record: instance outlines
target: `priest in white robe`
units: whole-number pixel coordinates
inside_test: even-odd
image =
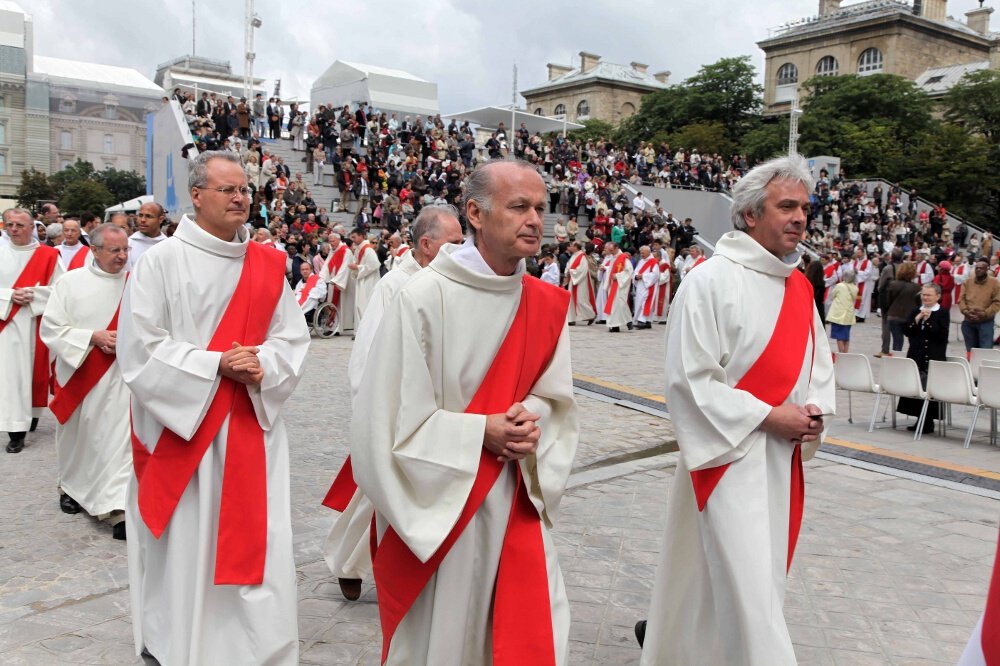
[[[90,248],[81,242],[81,229],[79,221],[75,219],[68,219],[63,222],[63,241],[57,248],[60,255],[60,261],[64,271],[68,271],[83,267],[90,255]]]
[[[607,243],[612,246],[609,255],[611,261],[605,279],[607,287],[607,300],[604,311],[609,332],[620,332],[622,326],[626,326],[630,331],[633,327],[633,316],[628,304],[634,270],[629,255],[625,253],[615,243]]]
[[[327,286],[319,274],[313,274],[311,262],[303,262],[300,267],[301,278],[294,288],[293,295],[307,321],[311,323],[312,315],[319,303],[323,302],[327,293]]]
[[[550,530],[570,471],[578,434],[566,322],[567,292],[525,276],[523,259],[538,252],[548,194],[535,168],[526,163],[494,161],[479,166],[466,181],[466,211],[471,237],[463,246],[445,245],[428,268],[412,278],[388,307],[373,343],[379,352],[368,360],[357,396],[351,430],[354,477],[375,506],[378,543],[373,565],[382,621],[384,664],[447,666],[494,663],[494,649],[503,649],[507,663],[547,666],[568,664],[569,608]],[[510,550],[514,543],[524,546],[530,565]]]
[[[613,258],[610,253],[612,246],[606,243],[602,247],[601,260],[598,270],[597,280],[596,309],[596,323],[605,323],[607,316],[605,312],[608,296],[608,281],[611,264]]]
[[[834,413],[835,397],[831,355],[808,280],[796,269],[800,259],[796,249],[805,225],[813,179],[803,158],[795,156],[776,159],[753,168],[733,189],[733,222],[737,230],[722,236],[711,260],[687,275],[674,301],[668,327],[666,361],[666,396],[677,430],[680,457],[669,493],[665,534],[655,580],[648,626],[640,622],[635,632],[645,640],[641,661],[644,666],[671,664],[724,664],[728,666],[795,666],[796,658],[782,611],[787,570],[791,565],[805,501],[801,460],[811,458],[818,446],[824,417]]]
[[[873,263],[864,253],[863,249],[859,247],[855,252],[855,256],[850,265],[854,267],[859,292],[855,305],[855,316],[862,321],[870,315],[872,295],[877,281],[877,272]]]
[[[552,252],[546,252],[542,254],[540,266],[542,272],[540,278],[542,281],[556,287],[561,287],[562,276],[561,276],[558,262],[555,256]]]
[[[387,273],[397,267],[405,255],[410,251],[410,247],[403,243],[399,231],[391,235],[388,240],[388,255],[383,264]]]
[[[662,325],[666,324],[672,292],[672,266],[669,250],[661,246],[659,241],[653,241],[653,253],[659,260],[660,275],[655,302],[655,312],[652,320]]]
[[[569,245],[572,254],[567,265],[567,281],[571,296],[571,302],[568,319],[570,325],[585,321],[591,324],[596,316],[596,304],[593,283],[590,276],[590,263],[587,257],[582,244],[576,240]]]
[[[61,276],[54,284],[41,323],[40,336],[55,358],[56,394],[49,406],[57,420],[55,441],[61,509],[66,513],[78,513],[81,509],[112,526],[114,539],[124,539],[126,535],[124,516],[127,486],[132,474],[132,458],[129,421],[129,393],[115,361],[117,324],[121,299],[126,282],[125,266],[128,260],[128,236],[119,227],[107,224],[94,229],[90,237],[95,260],[81,270]]]
[[[147,202],[141,206],[136,216],[137,230],[129,237],[129,245],[130,249],[128,270],[132,270],[137,264],[140,259],[146,252],[159,243],[168,238],[162,231],[162,225],[165,220],[165,210],[161,205],[155,202]]]
[[[328,241],[330,249],[320,271],[320,275],[327,285],[327,294],[331,301],[338,311],[338,318],[337,329],[333,332],[336,337],[341,331],[353,328],[353,294],[350,289],[352,285],[352,273],[350,266],[353,261],[353,255],[348,245],[342,241],[340,234],[336,233],[330,233]]]
[[[376,252],[361,229],[355,229],[350,234],[354,252],[353,262],[349,266],[354,275],[355,280],[354,325],[356,331],[361,321],[376,284],[380,277],[380,264]]]
[[[639,248],[640,256],[633,277],[635,288],[634,304],[635,308],[634,323],[638,328],[651,328],[655,315],[655,305],[656,293],[660,278],[659,259],[653,255],[650,247],[645,245]]]
[[[348,376],[352,398],[357,394],[375,335],[386,309],[399,291],[419,270],[430,263],[444,244],[462,244],[463,238],[457,210],[453,206],[433,204],[422,207],[411,228],[413,249],[404,254],[394,269],[379,281],[370,299],[363,324],[358,327],[348,366]],[[371,572],[371,563],[369,531],[374,511],[371,503],[347,475],[351,475],[349,463],[345,463],[330,489],[324,504],[342,512],[331,528],[324,546],[324,558],[331,571],[336,577],[345,599],[354,600],[360,597],[362,580]],[[364,410],[365,405],[356,405],[357,410]]]
[[[182,217],[174,235],[148,252],[131,275],[122,306],[117,347],[118,363],[132,394],[134,476],[130,480],[127,511],[130,593],[136,654],[146,650],[164,666],[179,664],[296,664],[298,659],[297,600],[290,511],[288,440],[281,412],[301,376],[310,338],[304,319],[284,276],[285,254],[251,241],[245,225],[250,196],[239,157],[226,151],[209,151],[191,161],[189,180],[196,218]]]
[[[50,293],[51,285],[64,272],[56,248],[39,244],[34,235],[35,226],[30,211],[16,208],[4,211],[3,217],[9,242],[0,247],[0,379],[0,431],[8,432],[9,440],[5,451],[18,454],[23,448],[28,430],[33,430],[48,401],[49,367],[48,352],[38,335],[38,327]]]

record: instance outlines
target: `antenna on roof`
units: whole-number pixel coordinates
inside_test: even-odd
[[[195,6],[196,0],[192,0],[192,44],[191,55],[192,57],[196,55],[196,15]]]

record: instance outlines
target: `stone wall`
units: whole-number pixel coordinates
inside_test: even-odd
[[[582,100],[589,104],[589,114],[586,118],[602,120],[616,125],[639,110],[642,98],[648,92],[641,92],[633,88],[598,82],[592,82],[586,85],[575,86],[569,89],[545,91],[525,98],[527,112],[534,113],[541,108],[541,115],[549,116],[556,115],[555,108],[560,104],[565,105],[567,118],[570,122],[577,122],[582,119],[577,115],[577,107]]]

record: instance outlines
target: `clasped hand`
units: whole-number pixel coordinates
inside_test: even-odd
[[[231,349],[223,352],[219,365],[219,372],[224,376],[246,385],[261,385],[264,373],[258,357],[259,348],[254,346],[243,346],[234,341]]]
[[[791,404],[785,404],[773,408],[761,425],[761,429],[780,438],[788,440],[793,443],[805,443],[817,440],[823,429],[822,414],[821,410],[814,404],[809,404],[802,406]]]
[[[540,429],[537,425],[540,415],[530,412],[520,403],[515,403],[504,413],[487,415],[487,420],[483,445],[490,452],[497,455],[497,460],[501,462],[520,460],[536,451],[540,435]]]
[[[116,350],[116,331],[98,330],[92,333],[91,344],[106,354],[113,355]]]
[[[12,300],[15,304],[22,305],[27,305],[33,301],[34,296],[32,288],[19,288],[13,290]]]

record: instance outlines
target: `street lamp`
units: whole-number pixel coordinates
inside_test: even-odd
[[[263,25],[260,17],[255,14],[254,7],[254,0],[246,0],[245,13],[245,49],[244,72],[244,96],[248,101],[248,103],[252,101],[254,88],[253,69],[253,64],[255,59],[254,44],[254,30],[259,28]]]

